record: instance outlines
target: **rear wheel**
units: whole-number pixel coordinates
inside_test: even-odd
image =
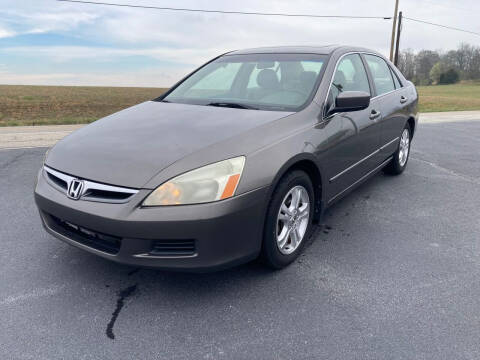
[[[297,258],[303,247],[310,233],[312,226],[314,195],[312,183],[308,175],[304,171],[296,170],[289,173],[280,181],[273,194],[267,212],[262,249],[262,256],[265,262],[270,266],[277,269],[285,267]]]
[[[410,152],[411,134],[411,130],[409,124],[407,123],[404,128],[401,135],[397,151],[394,154],[392,159],[389,163],[384,169],[385,172],[392,175],[398,175],[402,173],[405,169],[408,161]]]

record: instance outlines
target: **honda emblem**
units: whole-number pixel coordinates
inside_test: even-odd
[[[84,181],[77,179],[73,179],[70,183],[68,187],[67,196],[73,200],[77,200],[82,196],[84,187]]]

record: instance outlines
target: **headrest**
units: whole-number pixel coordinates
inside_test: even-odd
[[[334,81],[332,81],[336,84],[346,85],[346,78],[342,70],[337,70],[334,77]]]
[[[257,76],[257,84],[261,87],[267,89],[278,89],[280,86],[280,84],[275,71],[271,69],[262,69]]]
[[[308,85],[309,87],[312,86],[316,79],[317,74],[313,71],[303,71],[300,75],[300,80],[302,85],[306,86]]]

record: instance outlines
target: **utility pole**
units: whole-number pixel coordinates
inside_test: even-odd
[[[390,61],[393,61],[394,50],[395,34],[396,25],[397,19],[398,8],[399,0],[395,0],[395,7],[393,20],[392,33],[391,38],[390,57]]]
[[[394,65],[396,66],[398,65],[399,47],[401,31],[402,19],[402,13],[400,10],[398,22],[398,27],[397,32],[395,53],[394,60]]]

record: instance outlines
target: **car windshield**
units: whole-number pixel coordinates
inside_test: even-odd
[[[310,99],[316,86],[320,80],[323,66],[326,60],[326,55],[310,54],[250,54],[246,55],[229,55],[223,56],[205,65],[185,80],[159,101],[179,103],[264,110],[296,111],[303,107]]]

